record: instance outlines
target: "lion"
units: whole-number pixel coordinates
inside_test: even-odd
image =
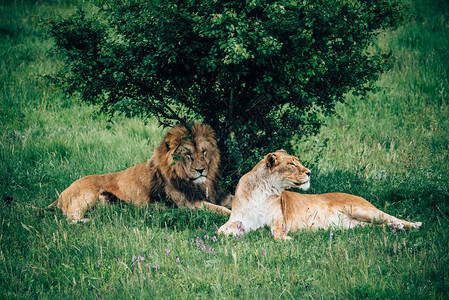
[[[94,208],[96,204],[119,200],[139,206],[153,205],[159,200],[168,201],[178,207],[197,208],[204,208],[224,214],[230,214],[230,210],[220,204],[230,207],[232,196],[224,192],[218,184],[220,177],[219,169],[220,155],[214,138],[215,134],[210,126],[196,123],[188,125],[179,125],[169,130],[165,137],[152,156],[146,163],[136,165],[119,172],[101,175],[89,175],[76,181],[60,194],[56,201],[47,207],[57,206],[72,222],[90,221],[83,217],[88,210]]]
[[[296,157],[289,155],[284,149],[269,154],[248,173],[243,176],[238,183],[232,204],[232,210],[229,220],[219,228],[218,233],[237,236],[267,225],[271,228],[274,238],[287,240],[291,238],[287,235],[289,231],[305,228],[313,230],[318,229],[327,229],[331,227],[350,228],[375,222],[384,223],[395,226],[399,229],[408,228],[421,228],[422,222],[411,223],[394,217],[383,212],[364,199],[353,195],[342,193],[314,194],[301,194],[284,190],[293,187],[297,187],[306,191],[310,186],[310,170],[302,165]]]

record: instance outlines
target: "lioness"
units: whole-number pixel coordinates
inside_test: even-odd
[[[365,225],[375,221],[392,225],[396,225],[400,230],[404,227],[417,228],[421,227],[421,222],[413,223],[398,219],[379,210],[363,198],[343,193],[333,193],[317,195],[300,194],[283,190],[292,187],[298,187],[304,190],[308,189],[310,185],[310,170],[304,167],[297,158],[288,154],[283,149],[269,154],[250,171],[241,178],[238,184],[232,204],[232,210],[230,218],[224,225],[219,228],[218,233],[239,235],[264,226],[269,225],[275,238],[291,239],[287,235],[288,231],[304,228],[310,229],[327,228],[334,226],[345,228],[350,228],[360,225]]]
[[[204,206],[208,209],[230,215],[230,209],[216,204],[230,205],[232,195],[225,194],[218,184],[220,157],[214,136],[214,132],[209,126],[196,123],[190,126],[177,126],[168,131],[165,137],[152,156],[146,163],[140,164],[119,172],[101,175],[90,175],[77,180],[59,195],[58,199],[48,207],[56,206],[62,210],[70,221],[88,221],[84,217],[86,211],[94,207],[99,201],[106,202],[113,200],[119,200],[137,205],[149,205],[160,199],[172,201],[177,207],[200,208]]]

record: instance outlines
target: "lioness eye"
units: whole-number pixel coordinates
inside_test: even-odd
[[[206,157],[207,153],[207,151],[204,151],[203,154],[204,157]]]
[[[188,153],[186,154],[187,158],[191,159],[192,157],[190,153]]]
[[[296,165],[293,163],[289,163],[289,165],[294,166]]]

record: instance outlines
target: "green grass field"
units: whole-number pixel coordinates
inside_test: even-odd
[[[215,228],[225,222],[226,218],[207,212],[160,208],[144,209],[118,204],[99,207],[87,215],[94,221],[85,225],[69,225],[58,210],[35,210],[31,206],[43,207],[54,201],[57,194],[81,176],[117,171],[147,160],[165,132],[152,121],[145,125],[142,121],[117,117],[110,124],[107,117],[95,114],[96,108],[80,104],[74,99],[67,99],[41,77],[55,70],[60,62],[48,53],[52,43],[45,39],[39,17],[52,15],[52,11],[66,12],[71,9],[71,1],[16,1],[0,2],[0,299],[67,298],[73,299],[110,298],[190,298],[223,299],[233,298],[302,299],[312,298],[447,299],[449,294],[449,3],[444,0],[414,0],[410,2],[409,18],[403,26],[394,31],[382,33],[377,47],[391,51],[396,60],[394,67],[379,78],[377,90],[363,99],[348,95],[346,104],[337,106],[336,115],[324,119],[327,123],[319,135],[297,143],[296,153],[304,164],[313,169],[310,193],[347,192],[364,197],[384,211],[408,220],[424,222],[422,230],[396,231],[390,227],[379,226],[333,231],[297,231],[290,242],[273,241],[268,229],[252,232],[240,239],[215,236]]]

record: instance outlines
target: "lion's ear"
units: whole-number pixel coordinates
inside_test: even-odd
[[[277,165],[281,162],[281,157],[274,153],[269,153],[265,158],[266,165],[270,170],[270,172],[272,168]]]
[[[167,152],[172,153],[174,153],[177,149],[179,146],[181,142],[181,139],[177,133],[173,128],[172,130],[168,131],[165,138],[165,143],[167,151]]]

